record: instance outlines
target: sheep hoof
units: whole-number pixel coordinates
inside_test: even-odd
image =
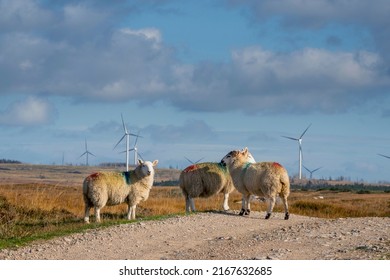
[[[284,219],[287,220],[289,219],[289,213],[287,212],[286,211]]]
[[[265,219],[269,219],[271,215],[271,213],[267,213],[265,217]]]
[[[243,216],[246,212],[246,210],[245,209],[241,209],[240,213],[238,214],[241,216]]]
[[[247,209],[244,214],[244,215],[249,216],[251,211],[250,209]]]

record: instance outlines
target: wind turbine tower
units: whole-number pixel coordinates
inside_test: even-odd
[[[302,154],[302,138],[305,134],[311,125],[311,123],[303,132],[300,136],[299,138],[295,138],[286,136],[281,136],[283,137],[291,140],[298,141],[299,147],[299,179],[302,179],[302,159],[303,155]]]
[[[87,144],[87,140],[85,138],[85,152],[78,158],[80,158],[85,155],[86,155],[86,166],[90,165],[89,164],[89,155],[95,156],[96,157],[95,155],[88,150]]]
[[[121,115],[122,123],[124,131],[124,135],[122,137],[114,147],[114,150],[125,137],[126,139],[126,171],[130,170],[129,169],[128,167],[129,165],[129,137],[130,135],[134,136],[138,136],[129,132],[125,124],[122,113]]]
[[[138,150],[137,145],[138,139],[139,137],[143,138],[139,135],[139,131],[137,135],[136,134],[136,139],[134,145],[134,147],[128,151],[134,151],[134,165],[137,165],[138,161]]]

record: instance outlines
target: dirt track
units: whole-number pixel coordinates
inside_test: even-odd
[[[390,218],[351,218],[331,220],[292,215],[289,221],[283,220],[283,213],[274,213],[270,220],[263,220],[265,213],[251,213],[251,217],[241,217],[234,213],[213,212],[186,216],[169,218],[163,221],[152,221],[116,226],[101,230],[90,230],[86,232],[37,243],[32,245],[14,250],[7,249],[0,251],[0,259],[56,259],[77,260],[154,259],[200,259],[204,260],[213,259],[239,259],[244,260],[251,259],[310,260],[321,259],[325,260],[334,259],[390,259]]]

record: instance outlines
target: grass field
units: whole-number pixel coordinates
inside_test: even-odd
[[[0,248],[21,245],[33,240],[44,239],[84,230],[90,228],[102,227],[125,222],[126,204],[103,208],[102,213],[103,223],[99,225],[95,224],[85,225],[82,220],[84,209],[81,184],[84,177],[97,169],[89,167],[67,169],[45,167],[38,170],[33,167],[21,170],[2,167],[0,171]],[[390,193],[381,192],[361,193],[354,192],[321,190],[322,191],[293,191],[289,197],[290,211],[293,214],[325,218],[356,217],[374,216],[385,217],[390,217]],[[178,187],[154,187],[151,191],[149,199],[138,206],[136,215],[140,219],[157,219],[173,215],[184,215],[184,199]],[[195,200],[197,211],[221,210],[223,196],[219,195],[212,198]],[[241,206],[240,202],[241,196],[237,191],[230,196],[230,207],[234,210],[239,210]],[[178,175],[169,170],[159,171],[158,179],[163,180],[169,180]],[[267,203],[256,201],[251,204],[252,211],[265,211]],[[282,204],[277,204],[274,211],[283,211]]]

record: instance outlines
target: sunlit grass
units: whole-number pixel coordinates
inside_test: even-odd
[[[127,208],[125,204],[103,208],[102,213],[103,224],[99,225],[94,223],[87,225],[83,224],[84,205],[81,186],[65,186],[45,184],[11,184],[7,185],[0,185],[0,248],[24,244],[32,240],[49,238],[87,229],[129,222],[125,220]],[[390,193],[379,193],[361,194],[348,192],[322,191],[293,191],[289,197],[290,213],[298,215],[304,215],[323,218],[358,217],[376,216],[383,217],[390,217]],[[137,218],[144,220],[174,215],[185,215],[185,203],[179,187],[153,187],[148,200],[139,204],[137,208]],[[223,194],[204,199],[200,198],[194,200],[198,211],[222,210]],[[241,207],[241,195],[236,191],[230,195],[229,203],[230,209],[238,211]],[[252,201],[251,205],[252,211],[265,211],[267,207],[266,202]],[[278,203],[273,211],[280,212],[284,211],[282,204]],[[94,221],[93,214],[90,221]]]

